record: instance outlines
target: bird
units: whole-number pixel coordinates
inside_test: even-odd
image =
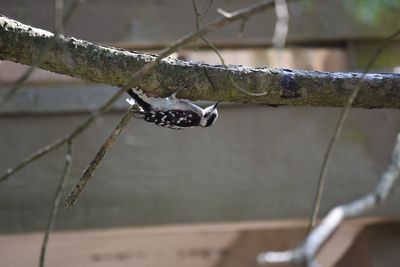
[[[132,97],[125,100],[132,106],[136,105],[138,109],[134,114],[135,117],[156,125],[172,129],[179,130],[196,127],[208,127],[214,124],[218,117],[217,106],[219,102],[217,102],[209,107],[203,108],[189,101],[177,98],[176,95],[179,90],[169,96],[164,98],[154,97],[148,97],[144,91],[138,87],[131,88],[126,92]]]

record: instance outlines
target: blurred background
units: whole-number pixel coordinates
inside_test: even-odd
[[[49,244],[47,262],[51,266],[256,266],[255,257],[259,251],[288,249],[297,246],[305,236],[316,190],[319,169],[341,109],[329,108],[247,105],[224,103],[219,108],[220,118],[212,128],[174,131],[155,126],[133,119],[104,160],[74,208],[66,210],[61,206]],[[226,63],[260,67],[264,66],[326,71],[362,71],[374,52],[387,36],[400,28],[400,1],[348,0],[312,0],[289,4],[289,28],[285,49],[272,48],[276,17],[273,9],[249,19],[242,30],[239,21],[208,35],[210,41],[218,48]],[[71,131],[116,91],[115,87],[87,82],[37,69],[23,87],[0,111],[0,169],[2,173],[36,150]],[[65,29],[65,34],[93,42],[133,50],[155,53],[183,35],[196,29],[192,1],[178,0],[127,1],[85,0],[78,5]],[[0,266],[31,266],[37,263],[44,230],[64,164],[65,147],[38,160],[0,185]],[[333,207],[358,197],[372,189],[388,162],[400,124],[399,110],[381,109],[377,110],[353,109],[334,150],[321,209],[322,216]],[[375,212],[345,224],[318,256],[324,266],[396,266],[400,260],[399,185],[389,200]],[[122,99],[112,110],[78,138],[74,145],[73,162],[66,190],[70,189],[115,126],[128,106]],[[54,27],[54,5],[52,0],[1,0],[1,13],[26,24],[52,31]],[[199,41],[178,51],[174,56],[182,59],[220,64],[219,56],[206,44]],[[395,40],[386,48],[373,67],[373,72],[400,72],[400,40]],[[217,8],[231,11],[259,2],[232,0],[196,0],[200,8],[210,6],[201,23],[205,24],[218,17]],[[0,64],[0,97],[4,96],[11,86],[28,67],[3,60]]]

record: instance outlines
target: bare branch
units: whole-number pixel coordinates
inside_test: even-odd
[[[214,1],[212,0],[208,0],[205,4],[203,8],[202,14],[201,15],[199,19],[200,23],[202,21],[205,16],[208,12]]]
[[[241,38],[243,37],[244,33],[245,26],[247,21],[247,19],[243,19],[241,22],[238,33],[237,34],[238,37]]]
[[[64,26],[68,23],[69,19],[73,13],[76,9],[78,5],[81,0],[74,0],[71,4],[69,9],[64,14],[64,5],[62,0],[55,0],[55,22],[54,37],[38,52],[37,57],[33,59],[31,66],[22,74],[7,93],[0,101],[0,109],[12,98],[26,81],[32,74],[35,69],[37,68],[44,62],[46,54],[53,48],[56,42],[63,33]]]
[[[385,201],[390,193],[390,192],[397,181],[400,173],[400,134],[399,132],[390,163],[381,177],[377,185],[373,191],[363,197],[346,204],[333,208],[316,228],[314,228],[308,236],[303,244],[294,250],[281,252],[268,252],[259,254],[258,258],[258,262],[262,264],[271,263],[287,263],[291,262],[308,266],[319,266],[315,261],[315,257],[322,247],[326,242],[338,228],[344,220],[352,218],[363,214],[375,208]]]
[[[201,19],[204,15],[204,12],[203,14],[199,13],[198,8],[196,2],[196,0],[192,0],[192,3],[195,15],[196,21],[196,30],[199,30],[200,28],[200,23]],[[214,45],[214,44],[209,41],[206,37],[202,36],[200,38],[209,46],[212,48],[219,58],[221,62],[224,66],[226,66],[225,62],[222,56],[219,51]],[[212,2],[213,1],[210,1],[210,6]]]
[[[327,167],[328,167],[331,157],[334,146],[342,130],[344,123],[353,104],[355,100],[359,94],[361,90],[361,84],[363,80],[367,77],[368,73],[376,60],[389,43],[400,34],[400,30],[399,30],[387,38],[384,42],[376,51],[368,63],[360,79],[356,84],[354,89],[347,102],[340,116],[332,137],[329,142],[327,150],[324,156],[319,175],[316,195],[314,201],[314,205],[309,227],[310,230],[316,223],[321,203],[324,187],[326,180]]]
[[[282,48],[285,46],[289,25],[289,16],[288,7],[286,1],[287,0],[275,0],[275,11],[277,19],[275,26],[275,29],[272,41],[273,46],[278,48]]]
[[[55,219],[57,215],[62,192],[65,186],[70,169],[72,158],[72,140],[67,141],[67,152],[66,156],[64,169],[58,186],[54,197],[51,211],[46,228],[42,245],[40,253],[39,262],[39,267],[44,267],[48,241],[51,231],[53,230]],[[54,0],[55,34],[55,39],[59,38],[59,34],[63,34],[64,30],[64,19],[63,15],[64,11],[64,0]],[[50,44],[44,48],[42,57],[46,54],[53,44]],[[11,92],[10,98],[14,94],[15,94],[19,87],[15,87],[15,90]],[[43,58],[38,58],[39,63]]]
[[[72,46],[71,55],[75,56],[74,60],[75,64],[75,68],[73,73],[69,72],[70,76],[78,75],[82,78],[100,82],[113,81],[118,84],[124,83],[123,87],[119,90],[105,103],[100,107],[85,121],[68,135],[42,148],[25,159],[14,167],[7,170],[0,178],[0,183],[8,179],[11,175],[20,170],[35,160],[56,149],[62,145],[76,137],[90,126],[97,118],[110,109],[115,102],[129,87],[140,84],[144,76],[147,75],[156,68],[163,58],[174,52],[183,45],[202,35],[216,30],[243,17],[249,17],[265,10],[273,6],[273,2],[269,1],[264,1],[259,4],[235,11],[235,16],[230,19],[219,19],[180,39],[173,43],[162,51],[158,57],[150,55],[136,54],[136,58],[132,56],[133,54],[126,51],[97,46],[87,42],[77,40],[73,38],[65,38],[67,48]],[[32,60],[29,56],[23,57],[23,52],[30,51],[34,45],[26,47],[21,43],[22,47],[17,49],[18,53],[13,55],[14,51],[11,47],[16,46],[12,41],[17,41],[15,34],[26,41],[37,38],[41,41],[45,41],[53,35],[45,30],[36,29],[0,15],[0,58],[12,60],[20,62],[23,61],[27,64]],[[56,60],[51,58],[45,58],[52,64],[43,63],[41,67],[50,69],[61,73],[70,71],[66,63],[62,61],[62,54],[58,53],[61,57]],[[117,66],[122,63],[124,66],[119,72],[114,70],[108,72],[107,67]],[[86,50],[87,54],[80,55],[78,51]],[[138,61],[131,65],[128,63],[133,59]],[[10,34],[11,30],[11,40],[6,35]],[[100,70],[98,66],[106,67]],[[131,74],[132,70],[137,70],[135,73]],[[209,86],[209,81],[207,78],[207,86]],[[58,67],[62,66],[63,72]],[[23,33],[20,37],[18,32]],[[112,58],[112,65],[109,60]],[[56,49],[53,54],[57,54]],[[88,58],[91,54],[93,57]],[[8,53],[2,49],[6,49]]]
[[[85,170],[82,176],[79,181],[74,187],[70,193],[66,200],[66,207],[69,208],[73,206],[77,199],[89,180],[92,178],[95,171],[107,152],[112,146],[115,141],[122,131],[127,125],[134,111],[135,107],[131,107],[126,113],[121,120],[109,137],[103,145]],[[193,5],[196,18],[196,25],[197,31],[200,31],[200,17],[201,15],[198,10],[195,0],[192,0]],[[223,60],[218,51],[204,36],[200,36],[204,41],[208,43],[213,47],[214,47],[223,62]],[[149,72],[151,70],[146,70]],[[129,84],[130,82],[125,83]]]
[[[169,47],[161,51],[159,58],[159,62],[163,58],[168,56],[178,48],[194,40],[199,37],[215,31],[220,28],[225,26],[233,22],[246,18],[250,17],[264,11],[269,8],[273,7],[274,3],[273,1],[262,1],[262,2],[234,11],[229,18],[221,18],[216,20],[194,32],[183,37],[175,42]]]
[[[361,77],[361,73],[336,73],[279,69],[257,68],[229,65],[227,69],[219,65],[213,65],[182,61],[169,58],[161,61],[161,57],[157,63],[151,64],[154,71],[138,82],[138,86],[144,89],[147,94],[154,96],[166,96],[171,94],[183,75],[189,89],[180,92],[180,97],[192,100],[202,100],[223,101],[243,103],[258,103],[276,105],[338,106],[343,107],[357,82]],[[156,60],[156,56],[100,46],[73,38],[64,37],[47,56],[42,68],[96,82],[117,85],[124,83],[131,75],[132,71],[137,71],[150,62]],[[50,33],[24,25],[4,17],[0,17],[0,58],[16,61],[29,65],[35,52],[54,35]],[[386,108],[400,108],[400,74],[368,74],[360,84],[360,92],[353,106],[369,108],[379,107]],[[213,31],[233,21],[244,19],[241,13],[231,12],[238,15],[230,19],[222,18],[172,44],[170,51],[162,51],[161,56],[166,56],[170,52],[204,34],[209,29]],[[252,96],[244,94],[232,86],[229,76],[233,78],[236,84],[249,93],[269,92],[263,96]],[[66,59],[61,47],[70,51],[74,65],[74,73],[66,66],[72,66],[70,56]],[[204,68],[215,83],[215,89],[211,87],[204,74]],[[274,7],[273,2],[261,2],[263,10],[267,7]],[[246,10],[247,17],[254,13]]]
[[[120,89],[117,93],[112,96],[108,101],[95,111],[91,115],[89,118],[76,128],[68,135],[53,142],[45,146],[23,160],[14,167],[7,170],[6,173],[0,176],[0,183],[5,181],[12,175],[18,171],[22,169],[32,162],[39,158],[56,149],[67,143],[75,138],[85,130],[99,117],[104,113],[110,109],[113,104],[125,91],[124,89]]]
[[[62,15],[63,20],[62,22],[64,26],[68,23],[71,17],[78,7],[80,3],[81,3],[86,0],[73,0],[73,2],[69,4],[69,5],[65,12],[63,12],[63,17]]]
[[[116,140],[118,136],[122,133],[122,130],[126,127],[136,108],[135,106],[131,106],[128,110],[117,125],[105,142],[101,147],[87,167],[84,172],[78,183],[75,185],[66,199],[65,203],[67,208],[69,208],[74,205],[74,204],[87,183],[93,175],[98,166],[108,151],[112,146]]]
[[[47,245],[49,238],[50,233],[53,228],[56,216],[57,215],[60,201],[62,192],[65,186],[70,169],[71,164],[72,160],[72,142],[68,140],[67,145],[67,153],[65,159],[65,163],[61,178],[59,183],[52,203],[53,203],[52,207],[46,228],[44,238],[42,245],[39,263],[39,267],[43,267],[45,264],[45,260]]]
[[[63,16],[64,10],[64,0],[54,0],[54,22],[55,34],[56,38],[59,34],[63,34],[64,32],[64,20]]]
[[[200,26],[200,16],[202,15],[198,10],[197,3],[196,5],[196,0],[192,0],[192,3],[195,15],[196,21],[196,30],[199,30]]]
[[[228,67],[225,63],[225,61],[221,54],[215,45],[211,42],[206,38],[206,37],[202,36],[200,38],[209,46],[212,48],[219,58],[221,62],[221,63],[225,68],[227,71],[228,78],[231,83],[233,87],[246,94],[253,96],[261,96],[266,94],[266,92],[258,93],[253,93],[249,92],[237,85],[237,84],[234,80],[230,75],[229,72]],[[202,14],[199,13],[196,3],[196,0],[192,0],[192,2],[196,19],[196,29],[199,30],[200,26],[200,18]],[[209,75],[207,78],[210,79]],[[224,10],[225,14],[226,16],[226,13]]]
[[[230,13],[220,8],[219,9],[218,7],[217,12],[226,18],[230,19],[233,15]]]

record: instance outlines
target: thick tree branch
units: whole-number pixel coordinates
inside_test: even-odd
[[[321,167],[318,180],[317,189],[314,202],[313,210],[310,221],[309,230],[315,226],[317,219],[321,203],[326,180],[327,170],[330,160],[332,156],[332,152],[335,144],[340,135],[345,122],[352,106],[360,91],[360,85],[361,84],[357,83],[344,108],[341,114],[337,123],[332,137],[329,142],[326,153],[325,153]],[[393,39],[400,35],[400,29],[387,38],[380,47],[379,47],[371,58],[364,70],[361,80],[363,80],[365,75],[368,73],[376,60]]]
[[[58,148],[62,145],[72,140],[89,127],[97,118],[110,109],[117,99],[131,86],[138,86],[145,76],[155,69],[160,63],[163,58],[174,52],[180,47],[185,44],[208,32],[214,31],[236,20],[249,18],[249,17],[265,10],[273,5],[273,1],[263,1],[256,5],[247,7],[233,12],[231,17],[217,20],[198,30],[183,37],[161,51],[160,56],[146,55],[142,54],[149,62],[141,67],[133,73],[127,72],[125,80],[121,89],[116,92],[112,97],[95,111],[89,118],[76,128],[68,135],[53,142],[37,151],[29,156],[12,168],[9,168],[0,178],[0,183],[6,180],[12,175],[37,159]],[[29,39],[31,35],[36,37],[42,36],[44,40],[41,40],[44,44],[52,38],[52,33],[39,29],[35,29],[8,18],[0,15],[0,47],[8,47],[8,51],[13,51],[12,47],[13,45],[7,42],[9,38],[3,38],[2,32],[7,33],[8,29],[18,35],[15,31],[19,31],[24,32],[24,36]],[[130,53],[126,51],[101,47],[89,43],[84,41],[80,41],[70,38],[72,44],[76,42],[83,44],[89,44],[97,49],[104,49],[108,51],[114,51],[117,55],[123,59],[125,54],[129,55]],[[81,77],[79,73],[86,66],[80,61],[73,61],[74,68],[73,73],[68,74],[72,76]],[[65,74],[70,69],[67,62],[60,59],[60,62],[53,62],[57,67],[59,63],[67,66],[63,70]],[[57,53],[49,53],[48,55],[53,61],[52,57],[61,54],[67,50],[64,45],[62,50]],[[203,67],[202,69],[206,76],[208,82],[214,87],[212,82]],[[14,53],[23,59],[30,55],[19,54],[15,50]],[[68,63],[74,55],[68,52]],[[23,62],[14,57],[6,59]],[[94,71],[93,77],[100,77],[107,79],[100,75],[96,76]],[[47,66],[46,60],[40,67]],[[0,49],[0,58],[3,53]],[[88,68],[94,66],[84,61],[89,64]],[[98,62],[102,67],[102,61]],[[81,45],[80,49],[85,49]],[[74,53],[79,53],[73,49]],[[60,36],[65,42],[64,37]],[[108,54],[117,61],[112,55]],[[182,76],[179,81],[182,82]],[[108,79],[112,79],[111,75]],[[34,33],[30,34],[31,30]],[[98,60],[95,57],[94,61]],[[124,65],[124,62],[119,63]],[[106,71],[106,69],[101,70]]]
[[[70,6],[68,10],[64,14],[64,6],[63,1],[55,0],[55,28],[54,37],[32,58],[34,58],[31,65],[30,63],[30,68],[27,69],[13,85],[4,97],[5,98],[0,99],[0,110],[8,100],[13,97],[16,93],[26,81],[32,74],[34,70],[42,64],[45,58],[46,53],[47,53],[58,39],[60,35],[64,33],[64,24],[66,24],[77,7],[80,1],[81,0],[75,0]]]
[[[139,86],[145,89],[148,94],[152,95],[165,96],[173,92],[184,76],[188,89],[180,92],[179,97],[193,99],[226,101],[244,103],[256,103],[278,105],[344,106],[355,85],[361,77],[362,73],[337,73],[261,68],[251,68],[231,65],[228,69],[220,65],[213,65],[189,62],[167,58],[162,60],[158,66],[144,79],[139,82]],[[142,68],[145,64],[155,60],[157,56],[96,45],[82,40],[61,36],[59,41],[49,52],[40,67],[44,69],[96,82],[114,85],[122,84],[129,78],[130,74]],[[30,65],[38,52],[54,37],[52,33],[28,26],[0,15],[0,59],[9,60]],[[386,74],[366,74],[360,85],[360,92],[353,106],[369,108],[379,107],[386,108],[400,108],[400,74]],[[220,19],[197,31],[193,38],[189,35],[184,38],[185,42],[178,45],[182,45],[200,36],[235,20],[245,19],[254,13],[254,6],[248,13],[244,12],[241,16]],[[231,78],[243,89],[251,93],[269,92],[263,96],[257,96],[247,95],[232,87]],[[266,2],[261,6],[264,10],[274,3],[273,2]],[[205,73],[212,79],[214,87],[210,85]]]

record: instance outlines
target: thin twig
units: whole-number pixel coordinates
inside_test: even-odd
[[[7,170],[5,174],[0,177],[0,183],[8,179],[9,177],[29,164],[39,158],[56,149],[65,144],[69,141],[75,138],[85,130],[99,117],[104,113],[110,109],[115,101],[126,91],[122,88],[108,100],[108,101],[95,111],[92,114],[89,118],[76,128],[68,135],[53,142],[45,146],[26,158],[15,166]]]
[[[100,116],[105,112],[109,110],[112,106],[126,90],[138,83],[141,79],[158,65],[162,59],[168,56],[174,52],[180,47],[207,33],[213,32],[235,21],[245,18],[247,18],[264,11],[269,8],[273,7],[273,1],[263,1],[255,5],[249,6],[231,13],[233,17],[227,18],[221,18],[216,20],[194,32],[189,34],[174,42],[169,46],[162,50],[159,56],[154,60],[150,62],[134,73],[130,76],[122,87],[105,103],[92,114],[88,119],[75,129],[68,135],[63,138],[57,140],[34,153],[26,158],[15,166],[7,170],[6,173],[0,176],[0,183],[8,179],[12,175],[26,166],[35,160],[56,149],[67,142],[73,139],[85,130]]]
[[[219,58],[221,62],[224,66],[226,66],[225,62],[222,56],[219,51],[212,42],[210,42],[207,38],[202,35],[200,37],[206,44],[212,48]],[[197,7],[196,0],[192,0],[193,7],[195,15],[196,21],[196,30],[198,30],[200,29],[200,25],[201,17],[205,14],[200,14]],[[210,4],[212,2],[211,0]]]
[[[196,5],[196,0],[192,0],[192,3],[195,15],[196,21],[196,30],[199,30],[200,26],[200,21],[199,19],[201,15],[198,10],[197,3]]]
[[[217,14],[218,13],[225,17],[226,18],[230,19],[232,16],[232,14],[220,8],[218,8],[217,10]]]
[[[353,104],[360,90],[360,85],[365,76],[370,70],[376,60],[382,52],[393,39],[400,35],[400,29],[385,39],[384,43],[377,49],[366,66],[364,71],[362,75],[358,81],[346,105],[343,109],[335,128],[334,133],[328,144],[327,150],[324,156],[322,165],[320,171],[318,180],[317,191],[314,200],[314,204],[313,211],[311,217],[309,227],[309,231],[315,226],[320,208],[324,187],[326,182],[326,178],[327,168],[330,162],[333,148],[342,130],[344,123]]]
[[[373,191],[363,197],[346,204],[338,206],[332,209],[319,225],[312,230],[302,245],[293,250],[281,252],[268,252],[259,254],[257,261],[262,264],[271,263],[295,263],[307,266],[318,266],[315,257],[322,247],[343,222],[344,220],[356,217],[365,213],[377,207],[386,200],[398,179],[400,172],[400,134],[399,132],[389,165],[381,176],[379,181]]]
[[[199,30],[189,34],[185,36],[178,40],[174,43],[168,48],[163,50],[159,55],[164,57],[168,56],[171,49],[175,51],[177,47],[180,47],[192,41],[196,38],[205,34],[213,32],[220,28],[239,20],[250,17],[254,15],[264,11],[267,9],[274,7],[274,1],[267,0],[269,1],[261,1],[261,2],[235,11],[231,13],[229,17],[223,17],[215,20],[209,24],[200,28]],[[290,0],[295,1],[297,0]]]
[[[219,58],[221,62],[221,63],[227,71],[227,76],[234,88],[246,94],[253,96],[263,96],[267,94],[267,92],[257,93],[252,93],[245,90],[238,85],[237,84],[233,79],[228,70],[228,66],[225,63],[225,61],[217,47],[204,36],[203,35],[199,37],[206,43],[206,44],[212,48]],[[196,19],[196,29],[199,30],[200,26],[200,22],[202,14],[199,13],[198,8],[196,2],[196,0],[192,0],[193,7]],[[225,15],[226,15],[227,11],[223,11]],[[227,17],[232,18],[231,14]],[[245,19],[241,20],[244,21]]]
[[[78,7],[80,3],[84,1],[85,0],[74,0],[73,2],[69,4],[68,8],[66,10],[63,14],[63,23],[64,27],[69,21],[71,17],[74,13],[75,11]]]
[[[87,183],[93,175],[98,166],[108,151],[112,146],[116,140],[118,136],[122,133],[122,130],[126,127],[136,108],[135,106],[131,106],[128,110],[117,125],[105,142],[101,147],[87,167],[78,182],[73,188],[69,194],[65,201],[66,207],[69,208],[73,206],[82,191]]]
[[[54,197],[52,207],[45,230],[44,237],[40,253],[39,262],[39,267],[44,267],[48,241],[51,231],[53,230],[55,219],[57,215],[62,192],[65,186],[69,172],[72,159],[72,141],[67,141],[67,152],[66,156],[64,169]],[[54,0],[54,12],[55,38],[57,39],[61,33],[62,35],[64,31],[63,9],[64,11],[64,0]],[[50,47],[47,48],[50,49]]]
[[[244,30],[246,25],[247,19],[243,19],[240,24],[239,30],[237,34],[238,37],[241,38],[244,36]]]
[[[54,18],[55,36],[57,37],[62,34],[64,33],[64,20],[63,16],[64,10],[64,0],[54,0]]]
[[[65,203],[67,208],[72,207],[89,180],[93,175],[98,166],[107,152],[111,147],[119,135],[122,131],[127,125],[134,111],[135,107],[133,105],[126,113],[114,130],[85,170],[82,176],[79,181],[74,187],[67,198]],[[192,0],[196,17],[196,25],[197,31],[200,31],[199,19],[200,17],[195,0]],[[151,67],[141,74],[141,78],[152,70]],[[131,77],[131,78],[124,86],[130,85],[133,80],[136,80]],[[207,41],[203,35],[199,35],[202,39]],[[151,63],[150,63],[143,68],[147,66],[151,66]],[[223,61],[222,57],[219,55],[222,60]],[[218,50],[214,47],[217,52]],[[158,61],[157,60],[153,61],[154,62]]]
[[[72,142],[68,140],[67,145],[67,153],[65,159],[65,163],[61,178],[56,190],[56,192],[52,203],[53,203],[49,218],[47,224],[41,250],[39,262],[39,267],[43,267],[45,264],[45,259],[47,247],[48,239],[49,241],[49,236],[53,228],[56,216],[57,215],[60,201],[62,192],[65,186],[70,169],[71,164],[72,160]]]
[[[49,51],[56,43],[60,36],[63,32],[64,25],[66,25],[81,0],[74,0],[74,1],[63,16],[63,1],[59,0],[55,0],[55,20],[54,37],[50,39],[46,45],[39,51],[38,55],[31,65],[18,79],[13,85],[10,89],[0,101],[0,109],[13,97],[32,74],[36,68],[40,67],[40,66],[44,61],[46,55]]]
[[[277,48],[283,48],[285,45],[289,27],[289,16],[288,7],[286,1],[287,0],[275,0],[275,11],[277,19],[275,25],[274,36],[273,34],[272,42],[273,46]]]
[[[202,99],[243,103],[278,105],[325,106],[344,106],[348,99],[349,93],[363,73],[349,72],[326,72],[280,69],[264,67],[260,68],[255,68],[238,65],[228,65],[230,74],[239,85],[246,90],[252,92],[272,92],[262,97],[248,97],[232,87],[227,79],[226,70],[219,65],[205,64],[199,62],[185,61],[169,58],[162,62],[163,66],[154,70],[151,75],[140,81],[139,87],[145,88],[147,94],[154,96],[166,96],[172,94],[171,89],[181,81],[182,73],[191,74],[185,79],[188,89],[180,95],[191,100]],[[117,49],[98,45],[71,37],[61,37],[57,45],[58,49],[53,48],[51,52],[52,56],[46,56],[46,61],[39,67],[55,72],[99,83],[114,85],[123,84],[131,74],[156,58],[154,55]],[[33,51],[40,51],[51,37],[51,33],[19,22],[0,15],[0,59],[15,61],[28,65],[32,64]],[[400,74],[392,73],[375,73],[366,75],[360,86],[360,94],[356,101],[357,107],[372,108],[400,108],[400,91],[396,90],[400,85]],[[209,84],[198,82],[205,78],[198,70],[205,67],[212,78],[219,77],[215,80],[219,93],[212,89]],[[63,53],[64,48],[72,53],[72,60]],[[160,81],[164,86],[160,87]]]
[[[212,0],[210,0],[206,2],[201,15],[199,19],[200,23],[202,21],[205,16],[208,12],[214,1]]]

